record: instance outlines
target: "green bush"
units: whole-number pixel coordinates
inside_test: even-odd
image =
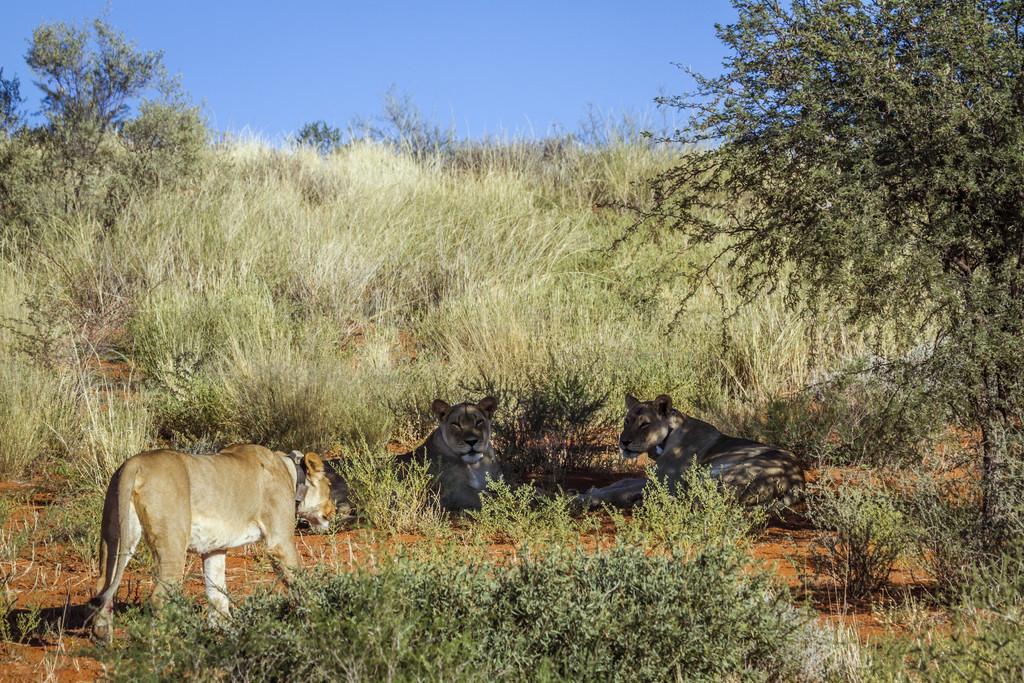
[[[228,411],[221,387],[203,378],[184,379],[175,385],[175,389],[157,392],[152,400],[153,417],[157,434],[161,438],[167,440],[176,448],[190,450],[190,445],[200,442],[212,445],[234,440],[226,430]]]
[[[673,491],[649,470],[642,503],[633,509],[631,520],[613,509],[608,509],[616,523],[617,539],[620,543],[635,544],[650,548],[679,547],[685,552],[692,552],[706,547],[735,545],[752,529],[764,523],[765,513],[758,509],[747,511],[737,501],[733,491],[720,486],[717,480],[707,476],[699,467],[689,469],[684,483]]]
[[[613,379],[595,373],[592,361],[572,356],[556,356],[553,351],[537,368],[499,378],[485,377],[471,384],[468,389],[471,393],[497,396],[500,413],[494,424],[494,439],[503,471],[510,480],[517,481],[526,473],[557,474],[594,465],[606,451],[605,431],[609,425],[607,413]]]
[[[992,570],[992,566],[1000,561],[1000,539],[1019,539],[1024,537],[1024,464],[1015,461],[1009,468],[1005,483],[1007,490],[1015,493],[1009,498],[1012,502],[1002,519],[1002,526],[994,528],[983,523],[981,482],[977,477],[927,472],[919,473],[909,502],[908,513],[918,531],[919,553],[925,566],[947,593],[956,593]]]
[[[376,455],[365,445],[362,449],[352,449],[338,464],[339,473],[347,485],[349,498],[360,518],[371,525],[374,529],[387,534],[423,533],[431,536],[446,533],[448,519],[440,504],[440,493],[426,464],[413,463],[403,470],[389,454]]]
[[[571,497],[564,495],[548,496],[529,485],[513,486],[503,481],[491,481],[488,486],[488,495],[481,496],[481,510],[467,513],[472,520],[470,528],[473,534],[484,540],[512,543],[516,547],[540,543],[564,544],[575,534],[578,525],[574,522],[571,512]]]
[[[328,125],[325,121],[319,120],[312,123],[303,124],[294,139],[294,145],[309,147],[315,150],[322,156],[327,157],[342,145],[342,133],[338,128]]]
[[[732,680],[798,679],[809,653],[800,648],[810,615],[791,607],[788,592],[775,586],[771,574],[750,570],[745,555],[727,547],[710,548],[688,558],[674,553],[651,556],[639,548],[620,546],[604,553],[551,549],[521,556],[515,565],[496,565],[459,551],[442,558],[388,557],[373,569],[309,574],[287,595],[259,592],[239,605],[224,631],[211,630],[193,600],[174,599],[159,619],[148,616],[126,622],[127,638],[99,654],[115,680],[193,679],[198,680],[573,680],[577,681]]]
[[[808,489],[808,515],[819,531],[812,560],[816,568],[836,580],[848,598],[859,598],[869,595],[886,582],[894,565],[906,552],[914,540],[914,530],[895,496],[882,484],[849,473],[840,481],[826,473]]]
[[[875,658],[873,672],[878,680],[951,681],[991,682],[1020,681],[1024,676],[1024,550],[1018,541],[980,571],[979,579],[962,588],[959,600],[953,611],[952,623],[948,628],[916,631],[910,638],[895,638],[887,643],[880,657]]]
[[[372,376],[357,380],[346,365],[321,350],[295,351],[283,340],[271,350],[235,351],[218,375],[230,412],[227,429],[240,439],[287,451],[296,448],[321,452],[336,444],[351,446],[363,443],[374,445],[384,442],[392,427],[392,416],[380,410],[373,396]]]

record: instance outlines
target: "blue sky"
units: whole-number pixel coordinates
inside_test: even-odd
[[[545,135],[557,124],[573,130],[590,106],[612,113],[649,111],[658,92],[679,93],[693,85],[673,61],[706,73],[718,73],[725,51],[715,35],[714,23],[731,23],[736,16],[729,0],[513,2],[333,2],[308,0],[229,2],[186,0],[167,2],[111,0],[107,20],[145,50],[163,50],[167,69],[181,73],[184,87],[197,102],[205,101],[211,125],[221,131],[252,132],[273,142],[318,119],[342,128],[356,116],[368,117],[380,111],[382,94],[391,86],[412,96],[422,113],[435,116],[443,125],[453,121],[460,135]],[[6,0],[0,14],[0,62],[6,79],[17,74],[30,112],[38,109],[39,96],[24,60],[33,28],[45,21],[90,19],[102,13],[107,4],[101,0]]]

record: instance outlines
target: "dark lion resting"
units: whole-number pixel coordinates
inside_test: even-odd
[[[492,420],[498,401],[489,395],[477,404],[466,402],[452,406],[440,399],[432,401],[431,408],[439,424],[422,445],[410,452],[395,457],[398,463],[404,465],[414,462],[428,463],[432,474],[438,479],[441,491],[441,504],[449,510],[478,510],[481,506],[481,493],[486,491],[488,480],[499,481],[502,475],[491,444]]]
[[[695,465],[706,469],[711,477],[719,479],[723,485],[735,491],[738,501],[747,506],[763,506],[772,511],[779,511],[796,503],[803,497],[805,483],[803,469],[794,455],[780,448],[745,439],[727,436],[708,423],[684,415],[672,408],[672,398],[663,394],[650,402],[641,402],[627,393],[625,398],[627,413],[619,442],[622,456],[632,460],[645,452],[656,464],[655,475],[671,489],[685,482],[689,470]],[[624,480],[603,488],[589,490],[581,499],[591,507],[606,503],[623,507],[634,505],[642,499],[646,478]]]

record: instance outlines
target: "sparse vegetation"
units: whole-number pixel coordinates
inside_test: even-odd
[[[358,511],[361,518],[375,529],[386,534],[407,534],[418,533],[434,536],[447,526],[447,516],[440,504],[440,494],[426,464],[412,463],[402,471],[393,457],[386,454],[376,454],[365,446],[360,449],[351,451],[340,463],[340,473],[347,483],[351,502]]]
[[[650,548],[679,548],[684,552],[696,552],[706,547],[727,546],[732,547],[742,544],[745,535],[765,522],[765,512],[758,510],[745,510],[736,499],[733,490],[723,488],[701,468],[693,467],[688,470],[685,481],[676,490],[672,490],[649,470],[642,504],[633,511],[632,518],[627,522],[623,514],[610,511],[617,528],[617,538],[624,542]]]
[[[896,562],[905,556],[914,540],[915,527],[901,510],[900,502],[883,482],[849,473],[840,480],[824,474],[808,491],[808,515],[820,531],[812,561],[817,570],[835,580],[844,599],[858,599],[869,595],[885,583]]]
[[[307,576],[299,589],[288,596],[263,593],[244,601],[223,633],[209,630],[189,600],[179,601],[162,618],[143,617],[128,625],[129,636],[104,655],[116,680],[151,680],[157,677],[212,679],[250,677],[269,679],[298,675],[308,679],[406,680],[420,678],[472,680],[670,680],[679,675],[694,680],[762,680],[767,677],[811,681],[814,674],[835,677],[836,647],[823,638],[809,638],[808,614],[791,606],[787,592],[774,586],[770,574],[744,571],[742,554],[726,547],[710,548],[690,557],[672,554],[650,556],[638,548],[624,546],[599,554],[553,548],[522,556],[516,564],[500,567],[465,552],[431,559],[392,557],[378,563],[379,571],[321,572]],[[829,663],[807,673],[807,661]]]
[[[489,495],[481,496],[481,510],[466,513],[471,521],[472,532],[483,540],[505,542],[517,547],[536,548],[545,545],[567,545],[578,538],[579,524],[572,519],[571,499],[565,495],[550,497],[541,495],[531,486],[526,485],[514,487],[503,481],[489,483],[488,489]]]
[[[45,510],[18,524],[7,519],[13,497],[0,494],[0,647],[11,647],[64,622],[8,588],[37,544],[62,547],[73,561],[93,566],[104,486],[127,456],[158,444],[201,454],[238,440],[336,455],[370,545],[363,565],[320,567],[287,592],[241,596],[225,631],[210,630],[193,600],[176,598],[164,615],[128,614],[128,634],[102,657],[114,678],[568,679],[853,680],[969,672],[969,678],[1019,677],[1020,559],[1005,542],[1023,532],[1018,365],[1007,339],[1019,339],[1019,307],[1019,271],[992,256],[988,241],[961,242],[958,221],[982,215],[991,229],[1013,228],[1016,212],[989,211],[981,185],[970,184],[963,210],[930,215],[932,197],[912,197],[887,236],[907,246],[904,224],[930,230],[925,215],[949,218],[939,250],[872,260],[865,271],[826,257],[814,266],[868,288],[865,297],[824,281],[807,283],[799,267],[818,252],[786,252],[772,236],[745,242],[746,212],[764,198],[739,183],[787,163],[789,148],[745,148],[731,167],[712,152],[640,138],[645,122],[591,116],[580,130],[539,140],[461,140],[392,89],[380,115],[355,122],[345,133],[319,120],[281,149],[253,139],[210,140],[199,110],[163,71],[160,52],[144,52],[103,21],[42,25],[33,36],[29,67],[47,88],[46,125],[25,125],[18,78],[0,78],[0,477],[47,479]],[[819,623],[747,553],[766,523],[694,468],[679,491],[651,480],[641,507],[572,517],[569,497],[546,495],[568,475],[622,468],[614,442],[623,392],[672,395],[679,407],[734,433],[792,449],[809,465],[845,467],[842,486],[821,477],[810,498],[806,518],[819,534],[817,581],[869,602],[884,589],[894,562],[911,551],[939,582],[903,603],[908,614],[925,602],[958,616],[947,639],[920,635],[879,651],[860,648],[853,633]],[[465,394],[498,396],[494,440],[508,483],[495,483],[479,512],[458,516],[443,513],[426,467],[396,468],[390,450],[416,445],[434,426],[427,408],[434,397],[460,401]],[[647,231],[634,214],[665,216],[666,189],[680,190],[698,232]],[[905,319],[879,314],[907,308],[904,294],[923,258],[931,266],[936,308]],[[872,224],[819,188],[799,208],[829,217],[829,241],[852,219]],[[779,18],[755,1],[728,37],[737,44]],[[879,464],[914,468],[897,494],[867,482]],[[955,432],[954,474],[934,465],[933,444]],[[977,292],[986,302],[953,331],[943,325]],[[956,356],[987,319],[996,326],[990,341]],[[783,202],[773,227],[796,230]],[[851,486],[850,464],[868,469],[862,485]],[[986,470],[971,462],[978,430]],[[971,4],[945,22],[977,20]],[[681,254],[697,278],[677,280]],[[798,3],[793,11],[810,22],[819,10]],[[118,89],[103,89],[102,74],[117,74]],[[429,540],[394,553],[413,534]],[[911,188],[915,170],[892,176]],[[655,240],[622,239],[633,228]]]

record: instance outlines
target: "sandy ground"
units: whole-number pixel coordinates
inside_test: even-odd
[[[0,681],[33,680],[86,681],[102,677],[103,665],[83,653],[89,642],[85,622],[97,575],[95,564],[83,561],[67,548],[30,543],[17,558],[0,561],[1,597],[14,606],[7,618],[10,624],[39,615],[44,635],[19,643],[0,642]],[[754,538],[752,552],[756,565],[774,568],[799,600],[809,601],[823,622],[841,623],[853,629],[862,643],[868,644],[894,629],[892,618],[885,618],[902,603],[928,590],[931,580],[908,567],[897,567],[885,591],[871,601],[848,601],[831,583],[815,575],[808,561],[818,532],[804,520],[796,516],[784,525],[773,523]],[[380,540],[367,530],[344,530],[323,536],[296,531],[296,541],[305,563],[345,567],[374,563],[381,550]],[[227,581],[231,592],[243,593],[262,583],[278,582],[259,546],[249,546],[228,552]],[[17,492],[32,496],[28,504],[13,511],[3,533],[18,532],[44,519],[52,496],[31,485],[0,483],[0,493]],[[125,574],[114,609],[141,602],[152,591],[153,581],[136,569]],[[189,554],[184,586],[200,600],[204,600],[200,558]],[[609,540],[615,528],[606,514],[601,531],[583,536],[585,545]],[[567,485],[583,490],[589,484],[604,484],[614,478],[607,476],[578,477]],[[488,549],[497,556],[513,552],[510,547],[496,544]],[[385,542],[414,544],[423,540],[406,536]]]

